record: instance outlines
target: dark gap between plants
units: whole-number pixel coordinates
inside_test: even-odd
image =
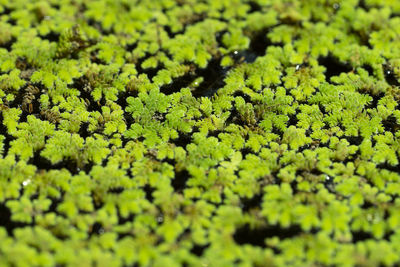
[[[250,7],[249,14],[260,11],[262,11],[262,7],[256,2],[255,1],[251,1],[248,3]]]
[[[272,127],[271,133],[278,135],[282,140],[283,134],[282,130],[281,130],[276,127]]]
[[[172,83],[161,86],[160,91],[166,95],[169,95],[173,93],[178,92],[183,88],[189,87],[189,86],[197,77],[192,74],[189,72],[184,75],[173,79]]]
[[[58,3],[50,3],[50,5],[56,9],[59,9],[60,8],[60,4]]]
[[[387,231],[384,235],[383,238],[383,239],[387,241],[390,241],[391,236],[395,234],[396,233],[392,230]]]
[[[203,82],[192,92],[193,96],[197,98],[204,97],[210,97],[214,95],[218,90],[223,87],[225,83],[224,80],[226,76],[228,70],[220,65],[221,59],[212,59],[208,64],[206,68],[202,69],[198,69],[196,72],[198,76],[204,78]]]
[[[90,136],[91,136],[91,135],[88,130],[89,124],[89,122],[82,122],[80,126],[80,128],[78,133],[80,136],[81,137],[85,139]]]
[[[213,130],[211,131],[211,130],[209,131],[207,136],[210,137],[220,138],[217,136],[221,133],[223,133],[223,131],[219,130]]]
[[[250,42],[249,48],[245,53],[245,62],[250,63],[254,62],[255,61],[257,57],[265,55],[267,47],[273,44],[272,43],[268,38],[267,35],[269,31],[269,28],[267,28],[255,33],[254,35],[250,36],[251,41]]]
[[[71,88],[76,88],[80,93],[79,97],[84,100],[87,105],[87,111],[91,112],[93,111],[97,111],[102,114],[102,112],[101,107],[105,105],[105,101],[103,96],[100,101],[94,101],[92,96],[91,93],[92,92],[94,88],[91,88],[91,86],[85,76],[81,76],[81,77],[73,79],[73,84],[72,82]]]
[[[225,125],[229,125],[233,123],[237,123],[240,120],[238,111],[234,105],[232,109],[230,112],[229,116],[226,121],[225,124]]]
[[[362,143],[363,139],[361,136],[348,136],[344,135],[343,138],[347,140],[350,144],[350,145],[354,145],[358,146]]]
[[[289,119],[287,123],[288,127],[289,126],[291,125],[296,126],[299,120],[298,119],[296,114],[287,114],[287,115]]]
[[[266,238],[277,237],[281,239],[291,238],[297,236],[303,232],[299,225],[293,225],[287,228],[284,228],[278,225],[272,226],[272,225],[261,228],[253,229],[250,228],[249,223],[237,229],[233,236],[236,243],[240,245],[248,244],[259,247],[266,248],[265,240]]]
[[[127,100],[128,97],[137,97],[138,93],[137,91],[133,92],[133,94],[130,94],[130,92],[126,92],[126,91],[118,94],[118,99],[116,102],[121,108],[124,112],[123,113],[124,120],[127,128],[128,130],[130,127],[134,122],[134,120],[131,113],[125,111],[128,105],[126,100]],[[124,145],[125,147],[125,145],[129,140],[127,139],[122,135],[121,139],[122,138]]]
[[[326,56],[328,57],[319,57],[318,60],[318,64],[325,67],[326,69],[325,73],[324,74],[326,78],[327,81],[330,81],[330,78],[334,76],[338,76],[342,73],[346,73],[352,70],[352,67],[347,63],[343,63],[341,62],[333,56],[331,55]]]
[[[350,30],[348,34],[350,35],[354,35],[358,40],[359,45],[364,46],[368,47],[367,48],[372,50],[373,48],[369,42],[369,37],[368,33],[365,32],[365,30],[355,30],[354,28],[350,29]]]
[[[177,193],[181,192],[186,188],[186,184],[190,177],[190,176],[189,172],[185,169],[179,171],[175,171],[175,176],[171,181],[171,185],[174,189],[174,192]]]
[[[240,150],[240,151],[242,155],[243,159],[244,159],[248,156],[246,155],[253,154],[253,152],[250,148],[246,147],[245,147]]]
[[[219,46],[223,46],[222,37],[223,39],[224,34],[228,32],[227,30],[222,30],[224,31],[216,32],[215,37],[217,44],[219,44]]]
[[[225,83],[224,80],[230,68],[222,67],[220,58],[213,58],[208,63],[207,67],[196,69],[194,74],[190,72],[178,78],[175,78],[172,83],[161,87],[160,91],[166,94],[170,94],[178,91],[182,88],[187,87],[198,77],[203,77],[203,81],[198,87],[194,89],[193,94],[196,97],[203,97],[201,96],[209,97],[213,96],[219,89],[223,87]],[[268,31],[269,30],[264,30],[257,33],[253,36],[251,36],[251,42],[248,50],[240,51],[236,51],[231,55],[235,61],[240,62],[251,63],[255,61],[257,57],[265,55],[266,48],[270,43],[266,36]],[[137,65],[138,73],[146,73],[150,79],[155,76],[155,72],[148,73],[143,69],[141,67],[141,63],[146,59],[142,59]],[[217,43],[222,43],[222,38],[224,31],[216,34]],[[157,71],[157,69],[153,69],[153,71]]]
[[[157,75],[158,71],[162,70],[165,68],[162,65],[155,68],[145,68],[145,70],[142,66],[143,62],[145,61],[154,55],[147,53],[145,53],[147,54],[143,57],[136,59],[134,59],[132,63],[136,64],[135,65],[135,67],[138,73],[138,75],[142,74],[146,74],[148,79],[151,81],[153,78],[153,77]]]
[[[115,194],[119,194],[123,192],[124,192],[125,188],[121,186],[117,187],[108,189],[107,193]]]
[[[54,42],[58,43],[59,41],[60,34],[53,31],[50,31],[48,34],[40,36],[42,40],[48,40],[50,42]]]
[[[87,24],[92,27],[99,31],[103,36],[110,35],[110,34],[114,34],[113,27],[110,27],[110,29],[104,29],[101,23],[101,22],[95,20],[91,18],[90,18],[88,19],[87,20]]]
[[[149,57],[146,57],[142,59],[136,64],[135,65],[136,69],[139,75],[140,74],[146,74],[149,80],[152,81],[153,78],[157,75],[158,71],[159,71],[163,69],[162,67],[152,68],[147,68],[145,69],[141,67],[141,64]]]
[[[201,256],[203,255],[205,250],[210,246],[210,244],[204,245],[199,245],[195,244],[190,251],[191,253],[192,254],[193,254],[200,257]]]
[[[91,191],[90,196],[91,197],[94,208],[96,211],[100,209],[104,206],[104,196],[101,194],[105,193],[105,190],[99,190],[99,187],[98,187]]]
[[[103,65],[106,63],[97,57],[98,49],[95,50],[90,52],[90,59],[91,63],[99,65]]]
[[[394,165],[395,166],[391,165],[390,166],[387,162],[383,163],[382,163],[375,166],[379,169],[386,169],[386,170],[400,174],[400,164]]]
[[[367,209],[374,207],[374,204],[367,200],[364,200],[364,202],[361,206],[361,208],[366,210]]]
[[[3,6],[3,12],[0,13],[2,15],[9,15],[12,11],[13,10],[5,6]]]
[[[379,100],[385,96],[385,93],[383,92],[376,95],[371,95],[372,99],[372,101],[363,108],[365,109],[372,109],[377,108]]]
[[[102,224],[99,222],[95,222],[91,227],[89,231],[89,238],[90,238],[94,235],[100,235],[104,233],[104,229]]]
[[[125,49],[127,52],[131,52],[137,48],[139,42],[137,41],[136,41],[132,43],[127,43],[126,47],[125,45]]]
[[[135,217],[135,215],[134,214],[130,214],[126,217],[124,219],[120,213],[119,209],[117,209],[118,225],[123,225],[127,223],[133,222]],[[121,239],[126,236],[131,236],[130,234],[126,233],[119,233],[118,235],[118,239]]]
[[[254,195],[252,198],[242,198],[241,201],[242,212],[247,212],[255,208],[261,208],[262,201],[263,197],[263,195],[262,193]]]
[[[373,239],[373,235],[371,233],[363,231],[352,231],[352,241],[353,243],[362,242],[371,239]]]
[[[315,167],[311,169],[312,170],[306,171],[304,172],[311,174],[315,176],[318,176],[324,174],[324,173],[320,171],[320,170]]]
[[[170,142],[185,149],[187,145],[191,143],[192,139],[192,135],[194,132],[198,132],[193,129],[192,133],[188,134],[189,133],[185,133],[179,132],[179,134],[178,138],[170,140]]]
[[[225,68],[220,65],[221,59],[213,59],[207,63],[207,67],[202,69],[198,68],[193,71],[189,72],[182,76],[177,78],[173,79],[172,83],[164,85],[160,88],[160,91],[165,94],[171,94],[175,92],[179,92],[183,88],[188,87],[196,78],[203,77],[203,81],[199,85],[198,87],[193,89],[192,95],[198,98],[203,96],[208,97],[212,96],[216,93],[218,89],[222,88],[224,84],[224,80],[227,73],[227,68]]]
[[[153,195],[152,195],[155,190],[156,189],[152,188],[149,184],[147,184],[142,188],[145,193],[145,197],[148,201],[152,203],[154,199]]]
[[[71,159],[66,159],[64,158],[61,162],[54,164],[53,164],[48,160],[45,158],[40,156],[40,152],[39,150],[34,152],[34,156],[33,157],[29,159],[28,164],[30,164],[36,166],[38,170],[47,170],[45,171],[56,170],[67,169],[72,175],[76,175],[77,174],[81,171],[83,171],[87,173],[92,169],[93,164],[94,163],[90,162],[84,165],[82,169],[78,167],[78,163],[75,161]]]
[[[52,201],[50,206],[47,212],[50,213],[48,212],[53,212],[59,215],[58,211],[57,210],[58,205],[62,203],[64,198],[63,194],[62,196],[56,199],[55,198],[51,198],[51,202]]]
[[[5,48],[8,52],[11,52],[12,48],[12,46],[16,41],[16,39],[13,35],[10,40],[0,45],[1,48]]]
[[[374,76],[373,70],[371,66],[366,64],[365,64],[360,67],[367,71],[369,76]]]
[[[6,205],[5,203],[0,203],[0,226],[5,228],[9,236],[13,237],[14,236],[13,231],[17,228],[22,228],[28,226],[33,226],[33,223],[29,224],[28,223],[14,222],[11,218],[12,214],[10,210]]]
[[[299,192],[298,185],[298,181],[296,180],[292,180],[294,181],[290,182],[290,186],[292,190],[293,194],[294,195],[295,195]]]
[[[177,34],[181,34],[185,31],[183,30],[182,30],[178,32],[176,32],[174,33],[169,25],[165,25],[163,28],[167,34],[170,39],[173,39]]]
[[[371,10],[370,9],[369,5],[368,7],[367,5],[365,1],[366,0],[359,0],[359,5],[358,3],[359,8],[361,8],[367,11]]]
[[[238,90],[234,92],[233,96],[235,97],[239,97],[239,96],[243,98],[244,99],[246,103],[252,103],[250,96],[246,94],[242,91],[240,90]]]
[[[13,18],[10,16],[9,17],[7,22],[11,25],[16,26],[17,24],[17,20]]]
[[[3,155],[7,155],[10,147],[10,143],[14,138],[14,137],[8,134],[8,132],[7,128],[4,124],[3,119],[4,121],[3,115],[0,111],[0,134],[4,136],[5,138],[3,141]]]
[[[390,115],[387,119],[382,121],[382,125],[384,126],[385,131],[389,131],[393,133],[400,129],[400,125],[398,122],[397,124],[397,119],[392,115]]]
[[[131,7],[128,3],[130,2],[124,3],[126,2],[122,2],[121,5],[125,12],[130,12],[131,11]]]
[[[400,86],[400,82],[399,81],[396,77],[394,73],[390,68],[386,67],[384,73],[385,74],[385,78],[388,84],[392,86],[398,87]]]

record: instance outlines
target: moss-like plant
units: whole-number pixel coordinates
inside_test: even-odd
[[[145,1],[111,0],[42,0],[0,0],[0,266],[367,266],[400,266],[400,45],[400,2],[377,0],[171,0]]]

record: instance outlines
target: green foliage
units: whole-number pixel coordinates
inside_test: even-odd
[[[109,154],[109,150],[107,147],[108,143],[103,138],[99,136],[89,137],[85,140],[76,134],[70,134],[66,132],[62,131],[57,131],[49,140],[46,147],[42,151],[40,155],[47,159],[54,164],[59,162],[65,158],[75,160],[78,166],[82,166],[90,161],[98,164]]]
[[[106,0],[86,1],[64,0],[0,0],[0,266],[380,266],[398,266],[400,262],[400,162],[400,82],[399,1],[367,0],[170,0],[150,1]]]

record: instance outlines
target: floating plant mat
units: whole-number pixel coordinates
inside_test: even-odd
[[[400,266],[400,109],[400,1],[366,0],[175,0],[139,1],[117,0],[46,0],[0,0],[0,266],[218,266]]]

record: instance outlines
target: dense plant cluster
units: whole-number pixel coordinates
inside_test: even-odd
[[[132,0],[0,0],[0,266],[259,266],[399,266],[400,262],[400,0],[171,0],[144,1]]]

